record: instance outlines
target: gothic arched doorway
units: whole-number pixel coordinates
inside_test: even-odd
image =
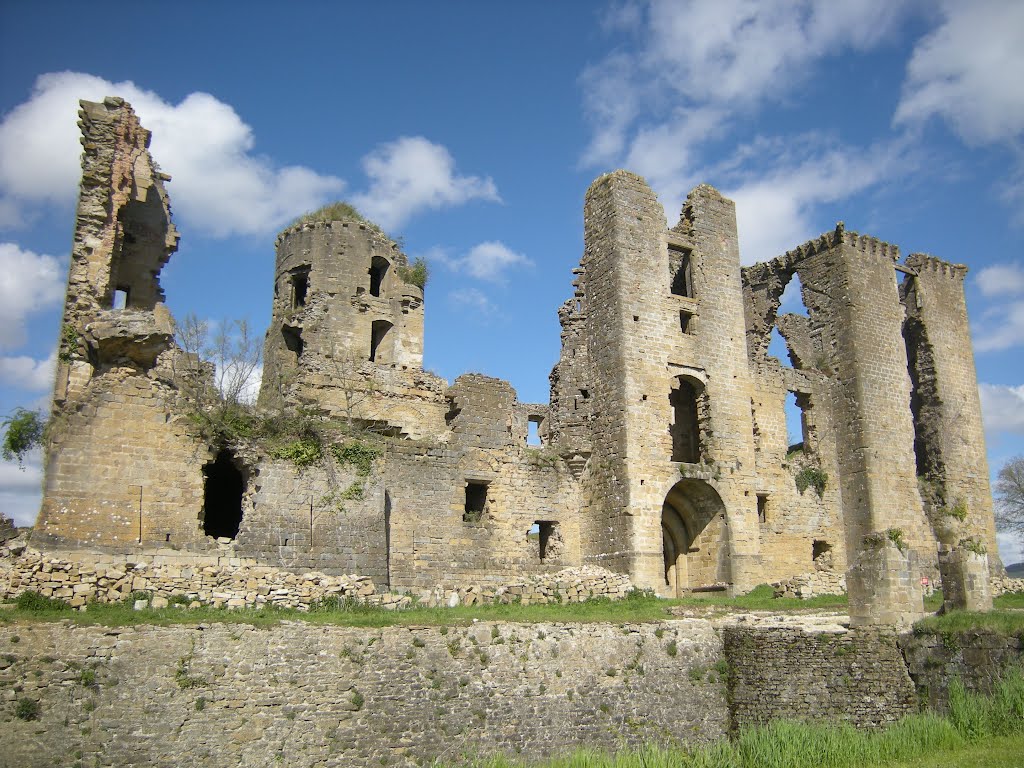
[[[672,597],[679,597],[683,590],[728,581],[728,550],[725,533],[725,507],[718,493],[703,480],[683,479],[676,483],[666,496],[662,512],[662,525],[665,581],[663,594]]]

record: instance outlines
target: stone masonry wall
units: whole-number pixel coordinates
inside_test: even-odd
[[[949,683],[958,678],[968,691],[988,694],[993,692],[994,683],[1012,667],[1019,667],[1024,661],[1024,637],[1003,635],[987,630],[978,629],[960,633],[908,633],[900,636],[899,642],[921,703],[939,711],[947,711],[949,702]]]
[[[581,747],[613,750],[627,745],[709,742],[724,735],[728,715],[724,687],[713,665],[721,658],[721,640],[706,622],[684,620],[655,624],[597,625],[476,623],[470,626],[369,629],[289,625],[258,629],[243,625],[111,628],[43,624],[0,626],[0,763],[25,768],[63,764],[158,766],[364,766],[413,765],[439,758],[457,763],[472,755],[502,752],[532,759]],[[17,701],[23,697],[39,702],[39,720],[24,721],[13,716]]]
[[[774,628],[770,630],[729,626],[723,629],[724,649],[730,665],[729,688],[733,730],[782,718],[811,721],[832,720],[870,727],[886,725],[916,710],[915,691],[893,634],[868,629],[849,632],[810,632],[799,629]]]

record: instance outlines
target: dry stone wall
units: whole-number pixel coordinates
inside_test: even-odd
[[[722,738],[728,718],[724,684],[713,667],[721,657],[721,640],[706,622],[684,620],[646,625],[513,624],[481,622],[471,626],[373,629],[285,625],[262,630],[242,625],[110,628],[41,624],[0,627],[0,763],[21,768],[67,764],[155,766],[358,766],[417,765],[438,758],[458,764],[477,754],[507,753],[533,759],[582,747],[612,750],[642,744],[699,743]],[[13,715],[20,698],[38,702],[39,719],[24,721]]]
[[[729,691],[733,729],[763,724],[775,719],[792,719],[810,721],[828,720],[845,722],[858,726],[875,727],[890,724],[917,709],[914,686],[905,666],[893,633],[867,629],[848,632],[809,632],[798,628],[750,629],[737,625],[724,628],[723,639],[730,670]]]

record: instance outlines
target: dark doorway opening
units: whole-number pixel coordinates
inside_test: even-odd
[[[230,450],[222,449],[217,455],[214,461],[204,466],[204,502],[202,516],[203,533],[214,538],[225,537],[233,539],[237,537],[242,517],[242,499],[244,487],[244,476],[235,464],[235,458]]]

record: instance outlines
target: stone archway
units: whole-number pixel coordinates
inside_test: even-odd
[[[683,479],[676,483],[668,493],[662,509],[662,532],[664,563],[664,583],[661,591],[664,596],[679,597],[684,590],[728,580],[728,550],[725,521],[725,506],[716,490],[703,480]]]

